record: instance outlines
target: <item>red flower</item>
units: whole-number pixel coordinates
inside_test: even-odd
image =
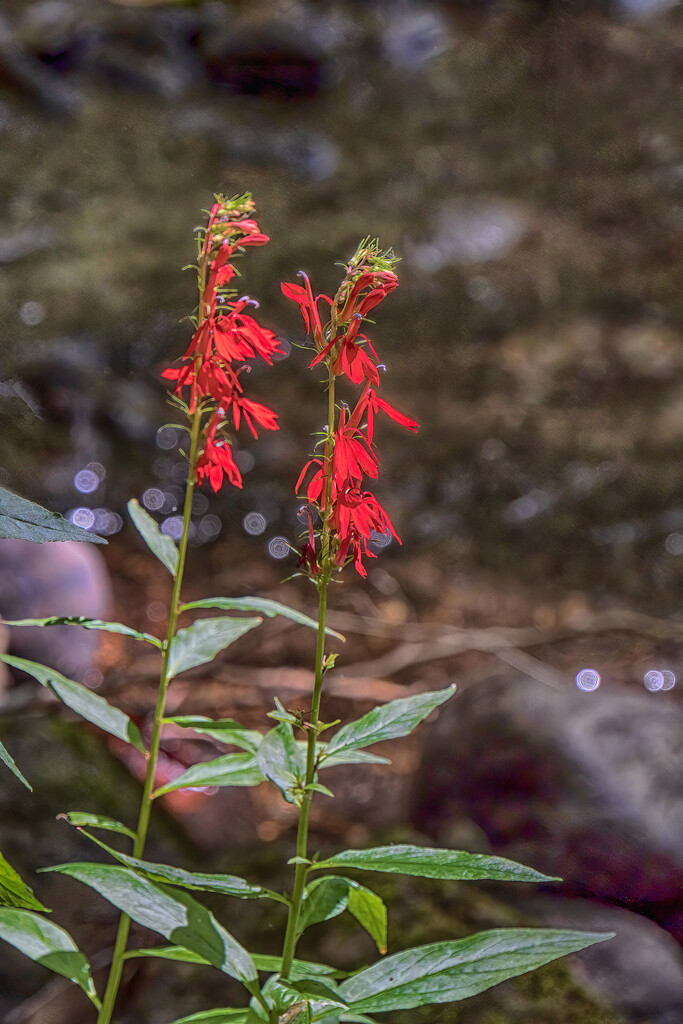
[[[379,386],[379,373],[376,365],[362,346],[358,345],[354,340],[357,336],[365,340],[376,357],[376,352],[365,335],[358,335],[358,330],[362,319],[359,314],[354,314],[352,321],[345,334],[335,336],[310,363],[310,367],[324,359],[339,343],[339,348],[331,364],[332,371],[337,375],[345,374],[352,382],[357,384],[361,383],[366,379]]]
[[[394,421],[412,431],[417,431],[419,424],[397,410],[387,402],[379,397],[368,382],[349,420],[349,426],[358,426],[363,415],[367,410],[367,440],[372,443],[374,432],[374,414],[380,410],[384,412]]]
[[[308,277],[305,273],[299,272],[305,283],[305,288],[293,283],[281,283],[281,289],[284,295],[298,303],[303,318],[307,333],[311,333],[311,327],[317,349],[323,348],[323,333],[317,303],[322,299],[332,306],[332,299],[323,294],[314,298]]]
[[[238,468],[234,461],[230,446],[223,440],[216,441],[207,437],[204,450],[196,466],[197,481],[199,485],[207,479],[216,493],[222,485],[224,475],[228,477],[229,482],[238,488],[242,488],[242,479]]]
[[[277,414],[266,406],[234,393],[228,403],[232,413],[235,428],[239,429],[242,414],[254,438],[258,437],[257,431],[254,425],[254,420],[266,430],[278,430]]]
[[[401,541],[394,528],[388,515],[371,492],[361,490],[357,487],[346,487],[338,496],[334,507],[333,518],[334,527],[340,542],[334,561],[337,565],[344,566],[350,551],[353,557],[355,568],[364,578],[367,574],[362,562],[362,556],[377,557],[368,548],[368,541],[372,539],[372,533],[391,534],[400,544]]]
[[[367,440],[355,426],[346,423],[346,409],[342,408],[337,429],[334,436],[334,445],[332,459],[333,467],[332,471],[334,480],[338,488],[343,488],[349,480],[359,484],[365,475],[377,479],[379,462],[377,457],[370,447]]]

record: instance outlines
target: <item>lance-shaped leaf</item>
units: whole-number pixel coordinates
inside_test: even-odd
[[[261,624],[262,618],[240,618],[220,617],[198,620],[189,627],[178,631],[171,642],[168,671],[168,679],[189,669],[212,661],[218,653],[250,630]]]
[[[376,943],[381,954],[386,952],[387,936],[387,913],[385,904],[379,896],[358,882],[339,876],[330,875],[317,879],[309,884],[304,891],[297,931],[299,936],[310,925],[331,919],[347,909],[369,933]]]
[[[0,759],[9,769],[31,792],[33,788],[18,768],[14,760],[2,742],[0,742]]]
[[[165,947],[161,946],[159,947],[132,949],[127,951],[124,956],[125,959],[142,958],[157,958],[186,963],[211,966],[206,958],[183,947],[179,946],[175,946]]]
[[[346,764],[391,764],[391,759],[362,750],[351,749],[329,754],[326,751],[326,745],[322,744],[318,744],[318,749],[321,755],[319,768],[328,768]]]
[[[0,660],[30,675],[47,688],[67,706],[82,717],[104,731],[136,746],[139,750],[145,751],[138,729],[124,712],[112,706],[103,698],[82,685],[65,677],[58,672],[44,665],[5,654],[0,654]]]
[[[301,935],[307,927],[330,919],[340,914],[346,909],[348,902],[349,880],[339,876],[330,875],[317,879],[309,884],[304,890],[299,917],[297,924],[297,935]]]
[[[371,1013],[413,1008],[421,1005],[461,1000],[485,990],[507,979],[526,973],[560,957],[612,937],[612,933],[608,934],[541,929],[501,929],[480,933],[460,940],[438,942],[410,949],[386,958],[343,982],[339,992],[349,1003],[352,1010]]]
[[[193,715],[191,716],[180,716],[163,719],[165,724],[173,724],[180,727],[191,729],[201,734],[206,735],[227,745],[235,745],[244,750],[255,753],[263,738],[262,734],[257,731],[248,729],[239,723],[231,719],[213,720],[205,716]]]
[[[385,954],[387,949],[387,909],[382,899],[375,892],[353,881],[349,889],[347,909],[374,940],[381,954]]]
[[[302,980],[308,978],[324,977],[328,976],[345,977],[347,974],[329,965],[294,959],[289,976],[292,981]],[[282,957],[268,955],[254,954],[253,959],[258,971],[277,974],[281,971]]]
[[[4,620],[5,625],[15,627],[32,626],[47,627],[51,626],[68,625],[81,626],[82,628],[109,632],[148,642],[158,648],[162,648],[162,642],[150,634],[138,631],[124,624],[85,617],[61,617],[54,616],[46,618],[23,619],[17,620]]]
[[[247,1024],[249,1017],[249,1008],[240,1009],[219,1008],[212,1010],[204,1011],[184,1017],[171,1023],[173,1024]]]
[[[27,910],[0,908],[0,937],[34,961],[75,983],[93,1000],[96,996],[89,964],[84,954],[80,952],[69,934],[61,928],[42,917]]]
[[[107,816],[93,814],[88,812],[68,811],[58,815],[57,818],[63,820],[76,827],[88,826],[125,835],[135,841],[137,835],[134,831],[115,819]]]
[[[292,792],[301,785],[305,775],[305,755],[301,747],[294,738],[291,723],[282,721],[278,726],[268,732],[261,742],[257,754],[258,765],[263,775],[275,784],[287,802],[296,804],[299,798]]]
[[[239,754],[228,754],[213,760],[196,764],[170,782],[156,790],[153,796],[157,797],[181,788],[194,788],[208,786],[228,787],[232,786],[245,787],[260,785],[265,779],[253,753],[241,753]]]
[[[283,616],[298,624],[306,626],[317,631],[318,627],[318,621],[277,601],[265,598],[251,597],[232,598],[216,597],[190,602],[181,606],[182,611],[203,608],[217,608],[228,610],[255,611],[268,617]],[[345,636],[327,627],[325,633],[345,642]]]
[[[145,861],[119,852],[83,830],[85,835],[121,863],[154,882],[159,882],[193,890],[208,891],[229,895],[244,899],[269,898],[288,904],[287,898],[263,887],[250,884],[238,876],[192,872],[177,867]]]
[[[505,858],[445,849],[436,849],[405,844],[397,844],[363,850],[347,850],[312,865],[312,869],[329,868],[355,868],[447,880],[479,880],[488,879],[504,881],[535,882],[555,881],[559,880]]]
[[[46,869],[69,875],[96,890],[106,899],[138,923],[161,934],[173,943],[187,948],[203,957],[213,966],[240,981],[251,990],[257,978],[256,968],[247,951],[222,927],[209,910],[185,892],[152,882],[124,866],[87,863],[72,863]]]
[[[161,532],[156,522],[139,504],[135,499],[131,499],[128,503],[129,514],[134,525],[150,549],[156,556],[168,569],[171,574],[175,576],[178,560],[178,550],[174,541],[167,535]]]
[[[49,912],[47,908],[35,898],[32,890],[0,853],[0,906],[19,908],[36,911]]]
[[[438,706],[452,697],[456,687],[451,686],[445,689],[396,700],[376,708],[356,721],[343,725],[327,744],[326,752],[330,755],[348,750],[367,746],[380,741],[406,736]]]
[[[48,510],[39,505],[0,487],[0,538],[22,539],[38,543],[65,541],[69,540],[99,544],[107,544],[105,539],[74,525],[57,513]]]

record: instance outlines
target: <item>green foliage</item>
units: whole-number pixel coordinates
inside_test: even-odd
[[[22,783],[27,788],[32,791],[32,787],[17,766],[14,760],[7,749],[1,741],[0,744],[0,759],[9,769]]]
[[[58,815],[58,818],[65,820],[70,824],[77,827],[85,826],[89,826],[124,835],[133,839],[137,838],[135,832],[113,818],[106,816],[92,814],[88,812],[70,811]]]
[[[164,724],[170,724],[189,729],[217,740],[227,745],[235,745],[246,751],[254,753],[256,752],[263,738],[261,733],[249,729],[232,719],[214,720],[204,716],[194,715],[168,718],[164,719]]]
[[[107,544],[105,539],[74,525],[57,513],[48,510],[37,504],[19,496],[0,486],[0,538],[22,539],[37,543],[65,541],[69,540],[99,544]]]
[[[149,634],[135,630],[123,624],[84,617],[63,617],[51,616],[53,617],[15,620],[4,620],[6,625],[14,627],[34,626],[45,627],[60,625],[73,625],[88,629],[98,630],[118,634],[150,643],[158,648],[162,648],[162,643],[155,637]]]
[[[313,869],[335,867],[355,868],[417,876],[427,878],[458,880],[477,880],[490,879],[502,881],[537,882],[558,880],[505,858],[445,849],[436,849],[404,844],[362,850],[346,850],[314,864]]]
[[[387,946],[387,909],[381,897],[356,881],[350,880],[340,876],[329,875],[315,880],[304,889],[301,913],[298,922],[298,934],[302,934],[310,925],[331,919],[347,909],[371,935],[381,953],[385,953]]]
[[[162,533],[156,522],[139,504],[136,500],[132,499],[128,502],[128,509],[131,520],[145,542],[158,559],[164,564],[171,574],[175,576],[178,564],[178,550],[173,540],[167,535]]]
[[[175,944],[186,947],[207,960],[209,964],[238,980],[251,989],[257,978],[256,968],[249,954],[218,922],[210,911],[185,892],[152,882],[126,867],[91,863],[72,863],[53,867],[45,870],[61,872],[86,884],[138,923],[159,933]]]
[[[30,675],[54,694],[69,708],[104,731],[143,751],[144,749],[138,728],[123,711],[110,705],[105,699],[92,692],[86,687],[65,677],[55,670],[35,662],[29,660],[0,653],[0,660]]]
[[[221,617],[202,619],[197,621],[187,628],[179,630],[171,641],[167,675],[169,679],[189,669],[212,661],[216,655],[250,630],[261,624],[262,618],[240,618]]]
[[[241,754],[229,754],[213,760],[196,764],[170,782],[156,790],[153,795],[157,797],[181,788],[204,786],[231,787],[229,786],[246,787],[259,785],[265,780],[257,761],[255,755],[250,753]]]
[[[172,866],[148,862],[125,854],[115,850],[86,832],[83,832],[114,858],[137,873],[154,882],[158,882],[193,890],[209,891],[243,899],[268,898],[287,903],[286,899],[266,888],[250,884],[238,876],[192,872]]]
[[[66,931],[42,917],[27,910],[0,908],[0,937],[31,959],[54,972],[67,978],[76,984],[93,1000],[96,996],[89,964]]]
[[[280,791],[283,797],[288,803],[300,805],[302,797],[301,787],[303,782],[306,766],[305,753],[294,738],[292,727],[289,722],[284,721],[267,733],[259,747],[257,754],[258,765],[261,771]]]
[[[11,907],[44,912],[49,912],[47,908],[36,899],[31,889],[0,853],[0,906]]]
[[[532,970],[557,958],[612,937],[608,934],[539,929],[502,929],[477,934],[460,940],[440,942],[407,950],[386,958],[343,982],[339,990],[353,1010],[370,1013],[412,1008],[429,1003],[451,1002],[466,998],[501,982]]]
[[[228,610],[254,611],[269,617],[281,616],[301,625],[317,630],[318,622],[310,617],[277,601],[265,598],[250,597],[240,598],[215,597],[190,602],[182,605],[181,612],[195,609],[216,608]],[[345,642],[344,636],[336,631],[328,627],[325,633]]]
[[[388,740],[408,735],[438,706],[453,696],[456,687],[451,686],[443,690],[425,693],[410,697],[396,700],[374,709],[360,719],[342,726],[328,743],[323,756],[327,757],[364,747],[384,740]]]

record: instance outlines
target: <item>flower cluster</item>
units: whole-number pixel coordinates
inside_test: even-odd
[[[364,478],[378,479],[380,462],[373,446],[375,413],[382,412],[413,432],[419,425],[379,397],[380,369],[377,353],[367,336],[360,332],[364,319],[399,283],[394,270],[395,259],[390,252],[382,252],[376,241],[364,240],[347,266],[344,279],[334,298],[324,295],[314,296],[308,278],[302,272],[303,286],[286,282],[281,286],[284,294],[298,303],[308,334],[312,335],[316,353],[309,366],[326,363],[331,397],[331,411],[323,455],[309,460],[297,481],[297,493],[305,486],[305,496],[308,502],[308,536],[302,547],[300,564],[306,567],[313,578],[324,576],[352,561],[361,576],[367,576],[362,557],[375,557],[368,545],[375,535],[388,533],[401,543],[388,515],[372,493],[364,488]],[[334,405],[335,378],[342,376],[363,388],[352,412],[343,404],[337,413]],[[316,536],[313,524],[313,512],[318,511],[322,525]],[[329,309],[329,317],[321,318],[319,305],[322,301]]]
[[[188,415],[207,412],[208,418],[203,427],[195,470],[198,484],[207,479],[215,492],[222,486],[224,475],[233,486],[242,487],[242,479],[223,431],[231,424],[238,430],[242,418],[255,438],[258,426],[268,430],[278,429],[275,412],[245,396],[241,378],[251,367],[244,361],[260,357],[270,364],[274,355],[283,354],[274,333],[259,325],[246,310],[259,304],[245,296],[237,298],[237,293],[229,287],[238,274],[232,260],[246,247],[267,244],[269,237],[261,233],[254,216],[254,203],[248,194],[230,200],[218,195],[209,213],[208,225],[200,238],[197,265],[200,297],[193,337],[179,367],[166,369],[161,376],[175,382],[175,395],[181,400],[184,387],[189,387]]]

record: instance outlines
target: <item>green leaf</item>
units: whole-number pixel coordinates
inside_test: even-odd
[[[85,719],[110,734],[132,744],[144,753],[144,748],[138,729],[123,711],[110,705],[105,699],[97,695],[84,686],[63,676],[58,672],[46,666],[24,659],[0,653],[0,660],[27,673],[55,694],[63,703]]]
[[[185,892],[152,882],[126,867],[88,863],[76,863],[56,866],[46,870],[64,873],[88,885],[138,923],[159,933],[176,945],[184,946],[203,957],[213,966],[242,982],[250,991],[257,978],[256,968],[247,951],[222,927],[209,910]]]
[[[73,625],[88,629],[99,630],[122,635],[150,643],[158,648],[162,648],[162,642],[150,634],[140,632],[120,623],[84,617],[60,617],[55,616],[47,618],[26,619],[14,620],[3,620],[5,625],[14,627],[33,626],[46,627],[60,625]]]
[[[226,610],[254,611],[272,617],[279,615],[285,617],[298,624],[317,630],[318,621],[298,611],[271,599],[252,597],[232,598],[216,597],[195,601],[182,605],[181,611],[185,611],[200,608],[220,608]],[[345,642],[345,636],[327,627],[325,633]]]
[[[438,879],[463,880],[490,879],[504,881],[535,882],[555,881],[560,880],[504,858],[445,849],[435,849],[410,845],[398,844],[362,850],[347,850],[314,864],[313,869],[333,867],[355,868]]]
[[[381,1012],[415,1007],[435,1003],[458,1001],[483,991],[505,980],[531,971],[555,959],[611,937],[607,934],[540,929],[501,929],[480,933],[460,940],[439,942],[410,949],[388,957],[341,983],[340,993],[355,1011]]]
[[[357,882],[340,876],[330,875],[317,879],[309,884],[304,891],[297,931],[300,936],[306,928],[314,924],[333,918],[347,909],[369,933],[376,943],[381,954],[386,952],[387,938],[387,911],[382,899],[374,892]]]
[[[289,976],[291,981],[295,981],[310,978],[333,976],[346,976],[346,972],[341,972],[332,966],[308,961],[293,960]],[[258,971],[278,974],[281,968],[282,958],[277,956],[254,954],[253,959]]]
[[[250,630],[261,624],[262,618],[240,618],[220,617],[214,618],[200,619],[187,628],[179,630],[171,642],[168,671],[168,679],[189,669],[212,661],[218,653]]]
[[[356,882],[352,882],[349,889],[347,909],[370,935],[375,942],[381,954],[385,954],[387,949],[387,910],[382,898],[369,889]]]
[[[175,576],[178,560],[178,550],[174,541],[169,536],[162,533],[156,522],[139,504],[134,498],[128,502],[128,511],[134,525],[147,545],[156,556],[168,569],[171,574]]]
[[[321,759],[320,768],[328,768],[345,764],[392,764],[388,758],[361,750],[350,749],[342,752],[338,752],[327,754],[325,745],[319,743],[318,748],[321,752]]]
[[[45,906],[36,899],[31,889],[0,853],[0,906],[11,907],[44,912],[51,912]]]
[[[49,511],[41,506],[0,487],[0,538],[22,539],[38,543],[64,541],[69,540],[99,544],[107,544],[105,539],[74,525],[57,513]]]
[[[300,802],[300,796],[293,793],[301,784],[305,775],[305,757],[301,748],[294,738],[291,723],[281,721],[278,726],[268,732],[261,742],[257,754],[258,765],[264,776],[274,783],[288,803],[296,804]]]
[[[57,820],[64,820],[75,827],[88,826],[105,830],[125,835],[134,840],[136,839],[136,833],[115,819],[105,816],[92,814],[88,812],[70,811],[57,815]]]
[[[247,1024],[249,1013],[248,1008],[241,1009],[221,1008],[212,1010],[203,1011],[175,1021],[171,1024]]]
[[[196,764],[175,779],[155,791],[154,798],[178,789],[211,786],[225,787],[234,786],[244,787],[260,785],[265,779],[257,763],[255,755],[250,753],[228,754],[213,760]]]
[[[249,884],[239,876],[193,872],[172,866],[144,861],[115,850],[84,830],[84,834],[121,863],[152,881],[178,886],[192,890],[209,891],[233,896],[244,899],[269,898],[288,904],[286,898],[263,887]]]
[[[299,936],[310,926],[333,918],[342,913],[347,907],[350,884],[348,879],[338,876],[330,875],[317,879],[309,884],[304,890],[298,922],[297,935]]]
[[[239,723],[231,719],[213,720],[207,717],[196,715],[191,716],[181,716],[163,719],[165,724],[173,724],[183,728],[189,728],[201,734],[206,735],[227,745],[235,745],[244,750],[255,753],[263,738],[260,732],[248,729]]]
[[[406,736],[438,706],[453,696],[456,687],[451,686],[443,690],[425,693],[410,697],[396,700],[376,708],[358,720],[341,727],[328,743],[326,750],[330,755],[340,752],[367,746],[380,741]]]
[[[32,792],[33,788],[18,768],[14,760],[11,756],[2,742],[0,742],[0,759],[19,780]]]
[[[70,935],[61,928],[46,919],[26,910],[0,908],[0,937],[34,961],[77,984],[92,1000],[96,995],[88,961],[78,949]]]
[[[173,946],[169,947],[163,947],[132,949],[127,951],[124,956],[125,959],[138,958],[158,958],[187,963],[206,965],[210,966],[209,961],[200,955],[180,946]]]

